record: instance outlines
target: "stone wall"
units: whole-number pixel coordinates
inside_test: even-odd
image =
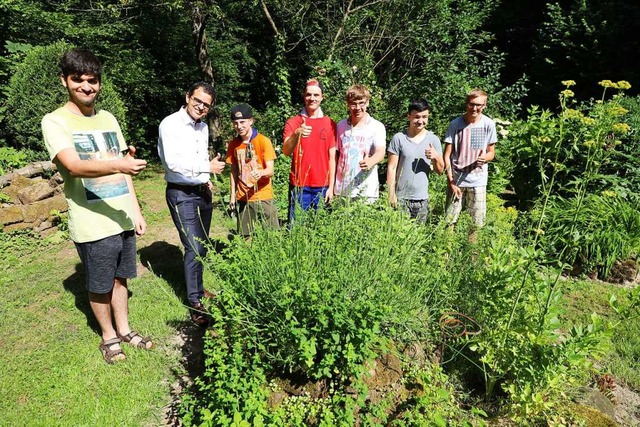
[[[6,175],[0,177],[0,191],[3,195],[0,206],[0,224],[3,232],[10,232],[20,230],[31,229],[45,236],[57,231],[57,225],[60,219],[51,214],[54,211],[65,214],[69,209],[63,193],[62,178],[51,162],[37,162]]]

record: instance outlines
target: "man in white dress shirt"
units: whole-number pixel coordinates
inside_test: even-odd
[[[206,82],[199,82],[194,84],[186,94],[186,104],[178,111],[165,118],[159,126],[158,152],[165,170],[165,178],[167,182],[166,199],[174,222],[185,250],[184,259],[184,271],[188,302],[191,307],[191,320],[199,326],[206,327],[209,321],[201,301],[205,294],[203,279],[203,266],[200,260],[206,256],[207,250],[203,244],[208,238],[212,214],[212,185],[210,179],[210,173],[220,174],[226,165],[218,155],[210,161],[208,148],[209,134],[205,119],[214,101],[214,88]]]

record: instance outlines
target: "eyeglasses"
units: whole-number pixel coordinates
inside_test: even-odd
[[[481,108],[485,107],[486,104],[482,104],[469,102],[467,105],[471,108]]]
[[[209,104],[201,100],[194,96],[193,96],[190,98],[193,102],[194,106],[198,107],[198,106],[205,110],[209,110],[211,108],[211,104]]]
[[[348,107],[351,109],[363,108],[367,106],[367,102],[365,101],[357,101],[349,103],[348,102]]]

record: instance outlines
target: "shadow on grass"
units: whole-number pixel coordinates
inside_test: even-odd
[[[181,250],[178,246],[162,241],[156,241],[150,245],[139,249],[141,264],[158,277],[164,279],[173,290],[176,296],[182,301],[187,301],[186,289],[183,270],[183,255]]]
[[[157,241],[138,250],[142,265],[155,274],[156,276],[165,280],[173,290],[176,296],[186,304],[187,302],[186,288],[183,269],[183,254],[181,250],[178,246],[162,241]],[[209,242],[209,250],[219,253],[223,251],[228,244],[225,241],[212,239]]]
[[[177,330],[181,338],[182,366],[186,371],[188,376],[193,379],[197,377],[203,373],[205,368],[204,359],[205,359],[203,350],[204,336],[206,329],[198,326],[189,321],[174,321],[167,323]]]
[[[86,278],[84,269],[82,263],[77,263],[75,266],[75,271],[73,274],[63,281],[63,287],[69,292],[74,295],[76,308],[86,316],[87,325],[95,332],[99,335],[102,333],[98,323],[94,316],[89,303],[88,292],[86,288]]]

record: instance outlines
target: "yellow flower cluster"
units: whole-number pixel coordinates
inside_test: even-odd
[[[603,80],[598,83],[598,84],[606,88],[613,88],[615,89],[626,90],[631,88],[630,82],[622,80],[615,83],[610,80]]]
[[[572,80],[566,80],[561,82],[563,86],[570,87],[576,85],[576,82]]]
[[[612,126],[613,131],[620,134],[625,134],[630,133],[631,129],[629,125],[625,123],[617,123]]]
[[[573,91],[569,89],[566,89],[561,92],[561,95],[565,97],[566,98],[570,98],[575,96],[573,95],[575,95]]]
[[[600,194],[605,197],[615,197],[617,196],[616,192],[615,192],[611,190],[605,190]]]
[[[583,113],[577,110],[573,109],[568,109],[564,110],[563,115],[568,119],[580,119],[583,117]]]
[[[626,114],[630,111],[619,105],[617,105],[610,107],[610,111],[613,115],[617,115],[621,116]]]

